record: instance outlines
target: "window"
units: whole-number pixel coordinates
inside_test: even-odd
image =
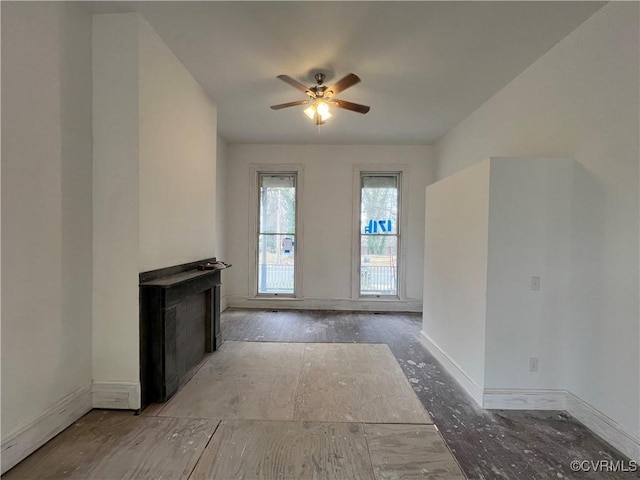
[[[359,260],[359,296],[385,296],[398,297],[398,265],[400,238],[399,226],[400,188],[400,173],[383,173],[361,172],[360,177],[360,220],[359,247],[360,251]]]
[[[258,204],[257,253],[257,295],[273,295],[294,296],[296,292],[296,210],[296,193],[297,173],[258,173]]]

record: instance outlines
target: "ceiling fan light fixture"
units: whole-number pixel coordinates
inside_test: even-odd
[[[313,120],[315,116],[316,110],[314,105],[310,105],[309,107],[304,110],[304,114],[310,119]]]
[[[328,103],[318,100],[304,110],[304,114],[311,120],[317,121],[316,114],[319,118],[319,122],[324,122],[332,116],[330,112]]]
[[[329,105],[325,102],[320,100],[317,104],[316,109],[318,113],[321,117],[323,121],[331,117],[331,114],[329,110]]]
[[[271,109],[276,110],[289,107],[301,105],[310,105],[304,110],[304,114],[317,125],[321,125],[328,119],[332,117],[330,107],[334,107],[348,110],[363,114],[369,113],[370,107],[367,106],[334,98],[335,95],[360,82],[360,78],[352,72],[330,87],[326,87],[323,83],[325,78],[324,74],[319,73],[314,76],[318,84],[311,87],[307,87],[296,80],[286,75],[279,75],[277,78],[297,89],[303,92],[310,98],[271,106]]]

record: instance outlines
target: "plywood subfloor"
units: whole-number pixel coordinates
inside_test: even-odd
[[[238,420],[222,422],[210,444],[202,456],[192,476],[192,480],[219,479],[338,479],[353,480],[374,478],[362,424]]]
[[[380,344],[312,344],[227,342],[220,351],[210,357],[173,399],[165,405],[155,405],[139,416],[119,411],[92,411],[5,475],[2,479],[222,479],[356,479],[423,478],[460,479],[454,457],[449,453],[430,420],[388,347]]]
[[[224,340],[271,342],[318,342],[383,343],[389,346],[405,375],[461,467],[467,478],[489,480],[520,479],[553,480],[560,478],[568,480],[619,480],[636,478],[637,473],[623,472],[574,472],[569,468],[573,459],[590,459],[620,462],[629,462],[627,458],[610,446],[565,412],[549,411],[482,410],[422,345],[421,338],[422,319],[420,314],[307,311],[286,311],[270,312],[255,310],[230,309],[221,314],[222,332]]]
[[[241,342],[226,342],[223,346],[165,406],[155,413],[160,416],[225,419],[282,420],[302,420],[322,422],[414,423],[423,424],[432,422],[417,397],[388,347],[382,344],[320,344]]]
[[[384,480],[396,479],[453,480],[465,480],[461,470],[433,425],[369,424],[351,423],[255,421],[238,420],[234,421],[222,421],[211,442],[203,454],[191,478],[193,480],[242,478],[247,479],[337,479],[356,480],[361,479]]]
[[[421,479],[430,480],[437,479],[464,480],[464,475],[436,429],[433,425],[385,425],[379,424],[375,425],[367,424],[364,428],[366,435],[371,459],[375,475],[378,480],[387,479]]]
[[[338,344],[306,344],[301,382],[297,395],[295,415],[296,420],[381,423],[431,423],[430,418],[414,392],[388,347],[382,344]]]
[[[301,369],[305,347],[305,344],[281,343],[234,342],[226,342],[219,351],[211,357],[182,389],[157,413],[159,416],[226,419],[292,420],[294,416],[295,396],[301,377]]]
[[[397,479],[458,480],[463,479],[455,460],[432,425],[414,425],[250,420],[225,420],[219,423],[206,420],[135,417],[129,412],[93,411],[5,475],[2,479],[86,479],[99,480],[122,479],[208,479],[225,480],[229,479],[378,480]]]
[[[3,480],[30,479],[146,479],[151,480],[188,478],[214,432],[219,421],[204,419],[161,418],[134,416],[130,412],[93,410],[3,476]]]

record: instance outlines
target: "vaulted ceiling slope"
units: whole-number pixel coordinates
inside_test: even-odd
[[[561,2],[275,2],[269,1],[247,2],[159,2],[88,2],[88,8],[94,13],[139,12],[153,27],[217,104],[220,134],[231,143],[315,144],[431,144],[457,124],[598,10],[604,2]],[[279,74],[287,74],[309,85],[313,84],[313,73],[326,72],[328,84],[351,72],[361,76],[361,83],[344,92],[342,99],[372,106],[367,116],[339,110],[327,124],[318,127],[304,117],[301,107],[275,111],[268,106],[305,98],[275,77]]]

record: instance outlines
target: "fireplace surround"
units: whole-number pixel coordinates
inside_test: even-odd
[[[220,326],[220,299],[221,269],[199,270],[199,266],[216,262],[215,257],[203,260],[141,273],[139,277],[140,312],[140,372],[142,409],[151,403],[165,402],[193,375],[195,367],[199,364],[205,354],[217,350],[221,345]]]

